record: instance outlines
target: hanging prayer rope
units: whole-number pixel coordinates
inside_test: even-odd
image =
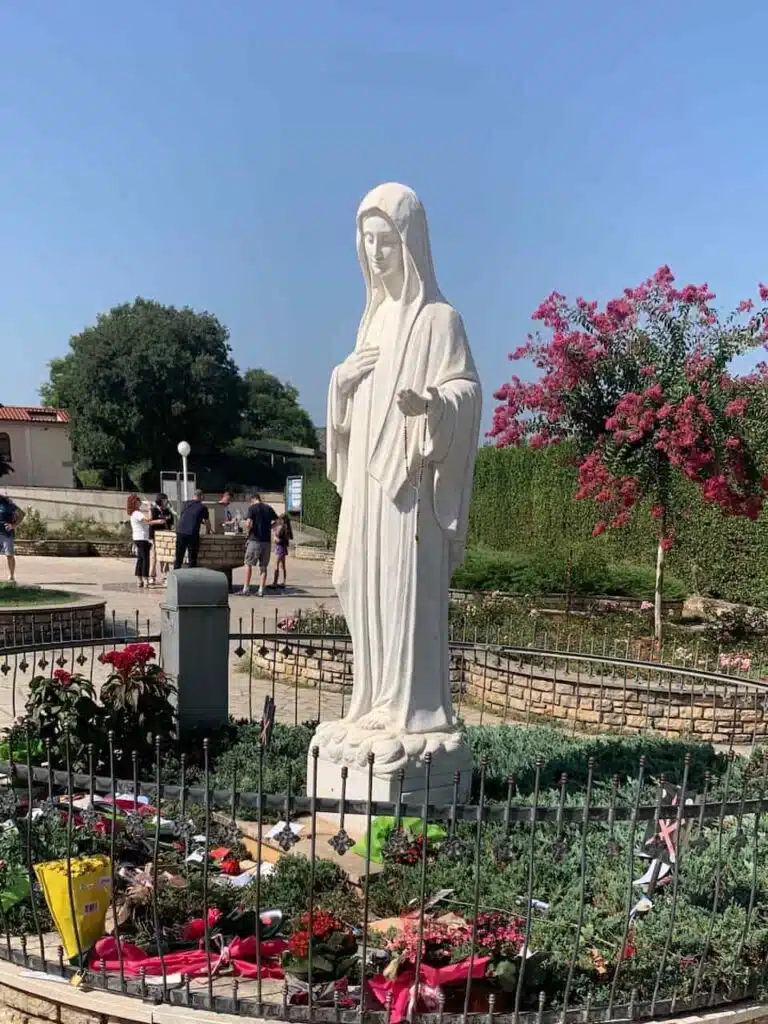
[[[429,401],[425,401],[423,432],[417,479],[414,484],[416,520],[415,537],[415,543],[419,542],[419,525],[421,490],[426,454],[428,419]],[[406,480],[411,479],[411,469],[409,459],[408,428],[408,416],[404,414],[403,432],[404,436],[404,453],[406,476]]]

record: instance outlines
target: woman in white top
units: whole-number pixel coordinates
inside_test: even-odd
[[[151,542],[150,537],[150,527],[158,524],[160,520],[152,520],[149,507],[143,508],[138,495],[132,494],[128,497],[126,510],[130,520],[134,546],[136,550],[136,564],[135,573],[139,588],[149,587]]]

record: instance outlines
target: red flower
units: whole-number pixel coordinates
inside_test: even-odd
[[[240,862],[235,858],[230,856],[225,858],[220,865],[220,871],[224,874],[230,876],[238,876],[241,872]]]
[[[302,959],[308,956],[309,948],[309,933],[305,930],[295,931],[289,940],[288,945],[289,952],[298,959]]]
[[[145,643],[129,644],[121,650],[116,650],[105,652],[98,658],[101,663],[110,665],[121,675],[125,676],[135,669],[142,667],[155,658],[156,654],[155,649],[149,644]]]
[[[53,678],[61,684],[65,688],[70,686],[72,679],[72,673],[60,668],[53,672]]]

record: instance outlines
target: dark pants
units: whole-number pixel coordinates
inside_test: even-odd
[[[186,553],[188,557],[188,567],[193,568],[197,567],[197,562],[200,539],[199,535],[186,535],[177,533],[176,538],[176,544],[174,568],[178,569],[182,567]]]
[[[138,540],[134,542],[136,549],[137,559],[136,557],[135,577],[142,579],[148,579],[150,574],[150,557],[151,545],[148,540]]]

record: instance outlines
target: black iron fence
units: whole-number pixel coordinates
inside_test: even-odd
[[[653,734],[745,748],[763,742],[768,735],[768,688],[755,658],[742,673],[733,658],[725,671],[719,668],[723,658],[711,654],[672,652],[669,663],[657,659],[664,649],[649,650],[646,657],[632,657],[638,647],[629,639],[598,642],[594,633],[587,644],[579,634],[541,629],[535,620],[512,641],[500,627],[494,632],[471,630],[465,621],[453,623],[451,634],[451,673],[456,713],[469,724],[553,722],[571,730]],[[230,708],[234,717],[253,721],[267,694],[277,701],[280,720],[295,722],[343,717],[351,694],[353,663],[352,643],[339,616],[323,615],[257,618],[253,611],[248,620],[234,619],[231,636]],[[34,642],[6,630],[0,650],[0,702],[4,692],[11,717],[17,717],[30,679],[65,668],[98,683],[103,652],[140,639],[152,644],[160,655],[160,636],[137,614],[129,619],[108,618],[95,636],[82,629],[76,635],[51,638],[49,632]]]
[[[93,764],[85,773],[74,772],[67,743],[64,766],[34,767],[29,743],[24,763],[1,763],[5,858],[1,910],[0,957],[32,969],[73,976],[96,988],[180,1005],[251,1016],[304,1020],[403,1019],[416,1011],[453,1019],[481,1016],[528,1022],[632,1020],[693,1011],[762,996],[768,970],[767,759],[747,769],[731,755],[716,775],[687,756],[673,779],[658,776],[644,755],[627,777],[606,776],[593,758],[580,765],[575,785],[564,775],[552,786],[545,759],[536,759],[531,786],[523,790],[509,777],[502,797],[485,761],[476,771],[474,804],[460,804],[458,777],[450,805],[431,805],[431,764],[424,764],[424,800],[414,805],[372,801],[375,761],[368,758],[368,800],[307,798],[290,790],[271,794],[262,787],[271,756],[268,744],[258,746],[256,792],[216,788],[215,747],[204,741],[195,783],[187,782],[188,761],[158,747],[151,781],[102,774]],[[81,896],[79,866],[102,856],[100,882],[108,896],[110,939],[93,942]],[[236,850],[245,830],[256,838],[250,875],[233,880],[213,865],[223,841]],[[341,858],[348,870],[353,834],[366,837],[353,882],[334,868]],[[10,868],[27,876],[26,896],[10,904],[9,877]],[[58,863],[60,886],[57,898],[44,873],[41,854]],[[66,952],[49,930],[52,906],[71,946]],[[380,851],[372,840],[383,817],[392,825]],[[168,893],[185,893],[186,919]],[[144,934],[143,957],[136,954],[136,930]],[[312,753],[308,770],[317,782],[317,755]],[[314,937],[298,949],[301,932]]]
[[[32,743],[9,744],[0,801],[0,958],[137,997],[249,1016],[338,1021],[376,1016],[389,1024],[417,1014],[434,1020],[484,1017],[533,1022],[633,1020],[762,998],[768,978],[768,762],[760,754],[768,688],[758,680],[708,670],[699,658],[675,665],[621,656],[606,643],[586,650],[560,633],[532,632],[519,644],[476,640],[469,630],[453,630],[451,670],[457,711],[465,721],[486,724],[558,720],[573,732],[651,733],[730,747],[728,755],[693,746],[674,765],[642,741],[602,760],[577,754],[538,757],[516,774],[500,776],[493,757],[477,761],[469,805],[458,800],[464,780],[455,777],[453,801],[434,805],[430,763],[424,764],[424,799],[414,803],[387,803],[372,800],[376,764],[368,760],[368,800],[345,800],[345,774],[339,769],[340,800],[303,796],[319,767],[312,752],[274,749],[264,699],[284,723],[342,717],[351,687],[353,653],[342,623],[329,616],[256,622],[254,616],[233,631],[230,694],[260,735],[249,760],[233,761],[220,736],[156,748],[154,764],[132,757],[132,777],[118,779],[116,765],[127,760],[110,742],[107,761],[76,764],[71,745],[34,757]],[[110,621],[100,635],[7,644],[0,652],[0,693],[5,688],[15,717],[30,677],[64,669],[98,682],[102,654],[138,639],[160,646],[148,623]],[[96,857],[109,904],[99,943],[86,934],[78,869]],[[59,885],[57,903],[39,867],[50,864]],[[241,870],[236,876],[214,854],[224,849]],[[248,766],[248,786],[237,782]]]

